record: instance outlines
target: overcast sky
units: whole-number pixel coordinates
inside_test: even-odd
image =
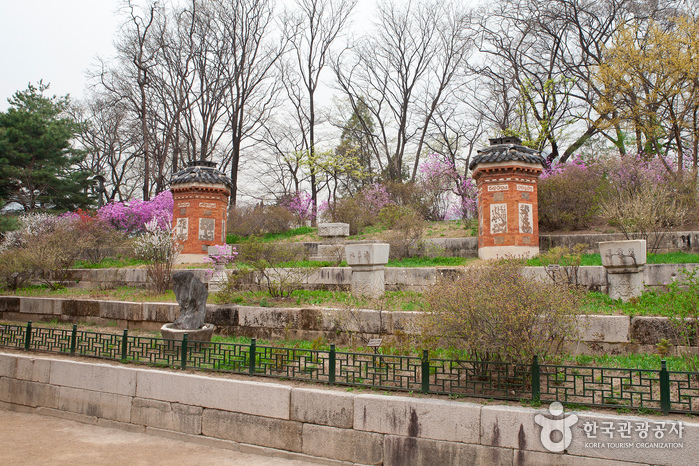
[[[113,42],[123,17],[118,11],[120,0],[0,0],[0,111],[6,110],[9,105],[7,101],[16,91],[26,89],[29,82],[35,83],[42,79],[46,83],[50,83],[49,94],[61,95],[70,94],[72,98],[81,99],[87,82],[85,71],[97,62],[96,56],[109,57],[114,53]],[[375,4],[377,0],[360,0],[354,16],[365,15]],[[362,22],[355,23],[355,28],[366,27]],[[278,7],[282,7],[287,0],[281,0]]]
[[[97,55],[108,56],[114,52],[112,44],[120,21],[117,12],[119,0],[0,0],[0,110],[6,110],[9,106],[6,100],[18,90],[26,89],[28,83],[35,83],[42,79],[50,84],[49,94],[63,95],[68,94],[75,98],[81,98],[86,84],[85,72],[96,60]]]

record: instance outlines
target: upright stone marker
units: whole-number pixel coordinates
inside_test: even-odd
[[[543,159],[538,151],[524,147],[516,136],[490,139],[491,146],[478,152],[469,167],[477,184],[479,207],[479,247],[478,254],[480,259],[492,259],[512,256],[529,258],[538,255],[539,249],[537,182],[543,168]]]
[[[345,246],[346,261],[352,269],[351,283],[352,294],[357,297],[365,296],[371,298],[379,298],[384,294],[385,288],[385,265],[387,264],[389,256],[389,244],[381,243],[368,243],[364,244],[354,244]]]
[[[322,243],[318,245],[317,253],[311,257],[311,260],[330,261],[336,260],[340,261],[344,252],[344,244],[345,240],[349,235],[349,224],[345,223],[319,223],[317,229],[318,236],[322,238]]]
[[[647,258],[645,240],[628,240],[623,241],[600,242],[599,247],[602,263],[607,272],[609,288],[609,295],[611,299],[620,299],[626,303],[632,298],[641,296],[644,286],[643,274]]]
[[[171,190],[173,194],[173,228],[178,239],[183,245],[183,249],[179,257],[179,262],[201,262],[208,253],[208,247],[219,244],[225,244],[226,238],[226,224],[228,203],[231,190],[231,183],[229,178],[215,168],[215,162],[203,161],[193,161],[188,163],[187,168],[174,174],[171,181]]]

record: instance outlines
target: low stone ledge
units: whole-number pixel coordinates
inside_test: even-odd
[[[479,445],[402,436],[386,435],[384,445],[384,466],[404,466],[461,465],[465,464],[474,465],[513,465],[513,450],[505,448],[498,448]]]
[[[353,427],[354,415],[354,395],[332,391],[316,389],[297,388],[293,388],[291,392],[291,412],[290,419],[306,423],[316,424],[348,429]]]
[[[303,424],[302,436],[303,440],[303,454],[319,457],[325,457],[337,460],[369,465],[378,465],[383,464],[384,435],[371,432],[363,432],[355,430],[309,424]]]
[[[20,405],[28,406],[34,408],[40,407],[59,408],[59,391],[57,387],[43,383],[20,380],[13,378],[0,377],[0,401]]]
[[[267,447],[296,452],[302,452],[302,422],[270,418],[214,409],[204,409],[202,417],[202,435]]]
[[[49,383],[50,379],[51,361],[46,359],[30,357],[17,357],[16,362],[16,370],[14,376],[17,379],[43,383]]]
[[[64,311],[64,304],[65,300],[58,298],[46,298],[26,297],[22,297],[20,301],[19,312],[29,314],[54,316],[52,315],[61,315]]]
[[[652,345],[656,344],[663,339],[676,343],[676,333],[667,317],[647,316],[636,316],[631,319],[631,338],[639,344],[644,345]]]
[[[115,394],[62,386],[58,387],[57,404],[57,409],[71,412],[115,421],[126,422],[130,422],[130,414],[132,397]],[[46,387],[56,387],[52,385],[43,385]]]
[[[202,407],[140,398],[134,398],[131,405],[130,422],[144,426],[158,428],[190,434],[200,435],[203,409]]]
[[[215,378],[197,375],[181,374],[144,369],[138,371],[136,397],[153,399],[190,405],[280,419],[289,419],[290,411],[290,397],[291,387],[279,384]],[[229,396],[232,392],[236,393],[235,397]]]
[[[593,342],[618,343],[628,343],[630,340],[630,326],[631,318],[627,316],[595,315],[580,315],[577,318],[581,333],[580,338],[582,341]]]
[[[50,383],[53,385],[121,395],[132,396],[136,395],[136,384],[138,371],[129,368],[104,364],[96,364],[79,361],[61,360],[51,360],[51,368]]]
[[[457,403],[441,400],[432,399],[416,400],[412,398],[395,396],[388,397],[377,395],[357,395],[355,399],[354,416],[354,429],[396,435],[478,444],[479,440],[479,430],[481,405],[474,403]]]

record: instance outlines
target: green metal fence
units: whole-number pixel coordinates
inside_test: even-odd
[[[188,368],[311,381],[350,386],[518,401],[531,400],[603,407],[656,410],[666,414],[670,412],[699,414],[699,373],[668,371],[664,360],[660,370],[606,368],[582,366],[540,365],[535,357],[531,364],[512,364],[431,358],[426,350],[418,357],[336,351],[333,344],[329,350],[299,349],[257,345],[254,338],[250,344],[208,343],[170,340],[129,335],[125,329],[122,335],[80,331],[75,324],[72,329],[35,328],[30,321],[26,326],[0,324],[0,346],[29,350],[86,356],[167,367]]]

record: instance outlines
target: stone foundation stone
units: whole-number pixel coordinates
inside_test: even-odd
[[[599,248],[602,262],[608,274],[609,292],[610,299],[620,299],[625,302],[641,295],[644,287],[644,270],[646,262],[646,240],[628,240],[622,241],[599,242]]]
[[[377,298],[383,295],[385,290],[385,264],[387,264],[389,255],[389,244],[383,243],[372,243],[368,244],[359,244],[347,245],[345,248],[345,254],[348,265],[352,268],[351,283],[352,295],[359,297],[363,296],[371,298]]]

